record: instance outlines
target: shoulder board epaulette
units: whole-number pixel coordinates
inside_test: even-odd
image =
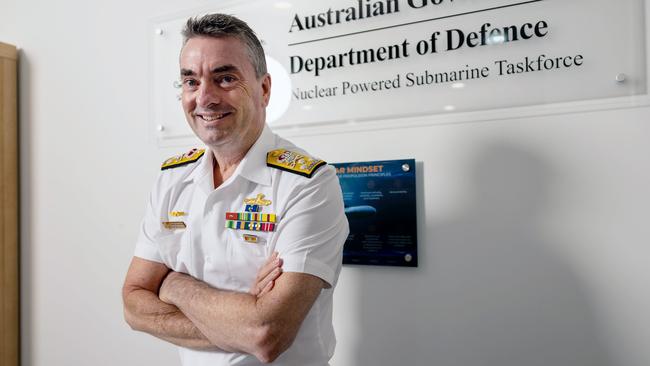
[[[184,154],[167,159],[161,166],[161,170],[165,170],[189,164],[197,161],[204,153],[206,149],[197,149],[195,148]]]
[[[267,152],[267,166],[294,173],[310,178],[315,173],[317,169],[326,164],[326,162],[321,160],[315,159],[309,156],[300,154],[289,150],[282,149],[278,149]]]

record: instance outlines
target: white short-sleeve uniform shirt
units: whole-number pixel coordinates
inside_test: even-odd
[[[208,151],[195,162],[161,171],[152,191],[135,250],[135,256],[164,264],[174,271],[186,273],[217,288],[248,293],[260,267],[275,250],[284,261],[283,271],[307,273],[321,278],[331,286],[322,291],[304,321],[292,346],[275,361],[273,365],[327,366],[336,343],[332,323],[332,295],[341,267],[343,246],[349,231],[339,183],[333,167],[325,165],[317,169],[310,178],[292,172],[266,166],[266,152],[282,148],[304,154],[292,144],[276,135],[266,125],[261,135],[238,166],[234,174],[218,188],[214,189],[212,172],[213,166],[212,152]],[[226,228],[226,213],[245,213],[245,199],[256,198],[261,194],[266,201],[259,213],[277,215],[273,231],[258,231]],[[262,364],[252,355],[236,353],[197,351],[179,347],[182,363],[187,366],[254,365]],[[163,222],[182,222],[186,228],[166,228]]]

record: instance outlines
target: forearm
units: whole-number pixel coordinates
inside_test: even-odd
[[[257,313],[257,297],[250,294],[225,291],[211,287],[205,283],[186,276],[182,281],[182,285],[174,286],[173,290],[168,292],[170,298],[165,300],[175,305],[201,333],[205,335],[209,342],[228,352],[239,352],[255,354],[257,341],[259,338],[263,323]]]
[[[172,272],[165,280],[160,291],[161,300],[177,306],[208,339],[213,344],[226,351],[247,353],[255,356],[263,362],[271,362],[289,348],[296,336],[301,324],[322,288],[322,280],[316,277],[304,274],[286,273],[277,281],[273,291],[262,297],[253,296],[249,294],[226,291],[214,288],[203,282],[186,275]]]
[[[146,289],[137,289],[130,292],[124,299],[124,308],[125,318],[128,324],[135,330],[142,331],[179,346],[200,350],[218,350],[219,348],[212,344],[201,332],[176,306],[168,304],[160,300],[156,294]]]

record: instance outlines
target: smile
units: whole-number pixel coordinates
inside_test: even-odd
[[[204,114],[195,114],[196,117],[198,117],[207,122],[213,122],[222,119],[227,116],[231,114],[231,112],[224,112],[226,113],[216,114],[212,114],[208,115]]]

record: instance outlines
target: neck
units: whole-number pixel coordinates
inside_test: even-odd
[[[212,153],[213,163],[213,169],[214,187],[217,188],[232,175],[241,161],[246,155],[255,142],[257,141],[263,131],[264,125],[263,125],[251,134],[252,138],[241,140],[241,146],[232,146],[232,145],[209,147]]]

